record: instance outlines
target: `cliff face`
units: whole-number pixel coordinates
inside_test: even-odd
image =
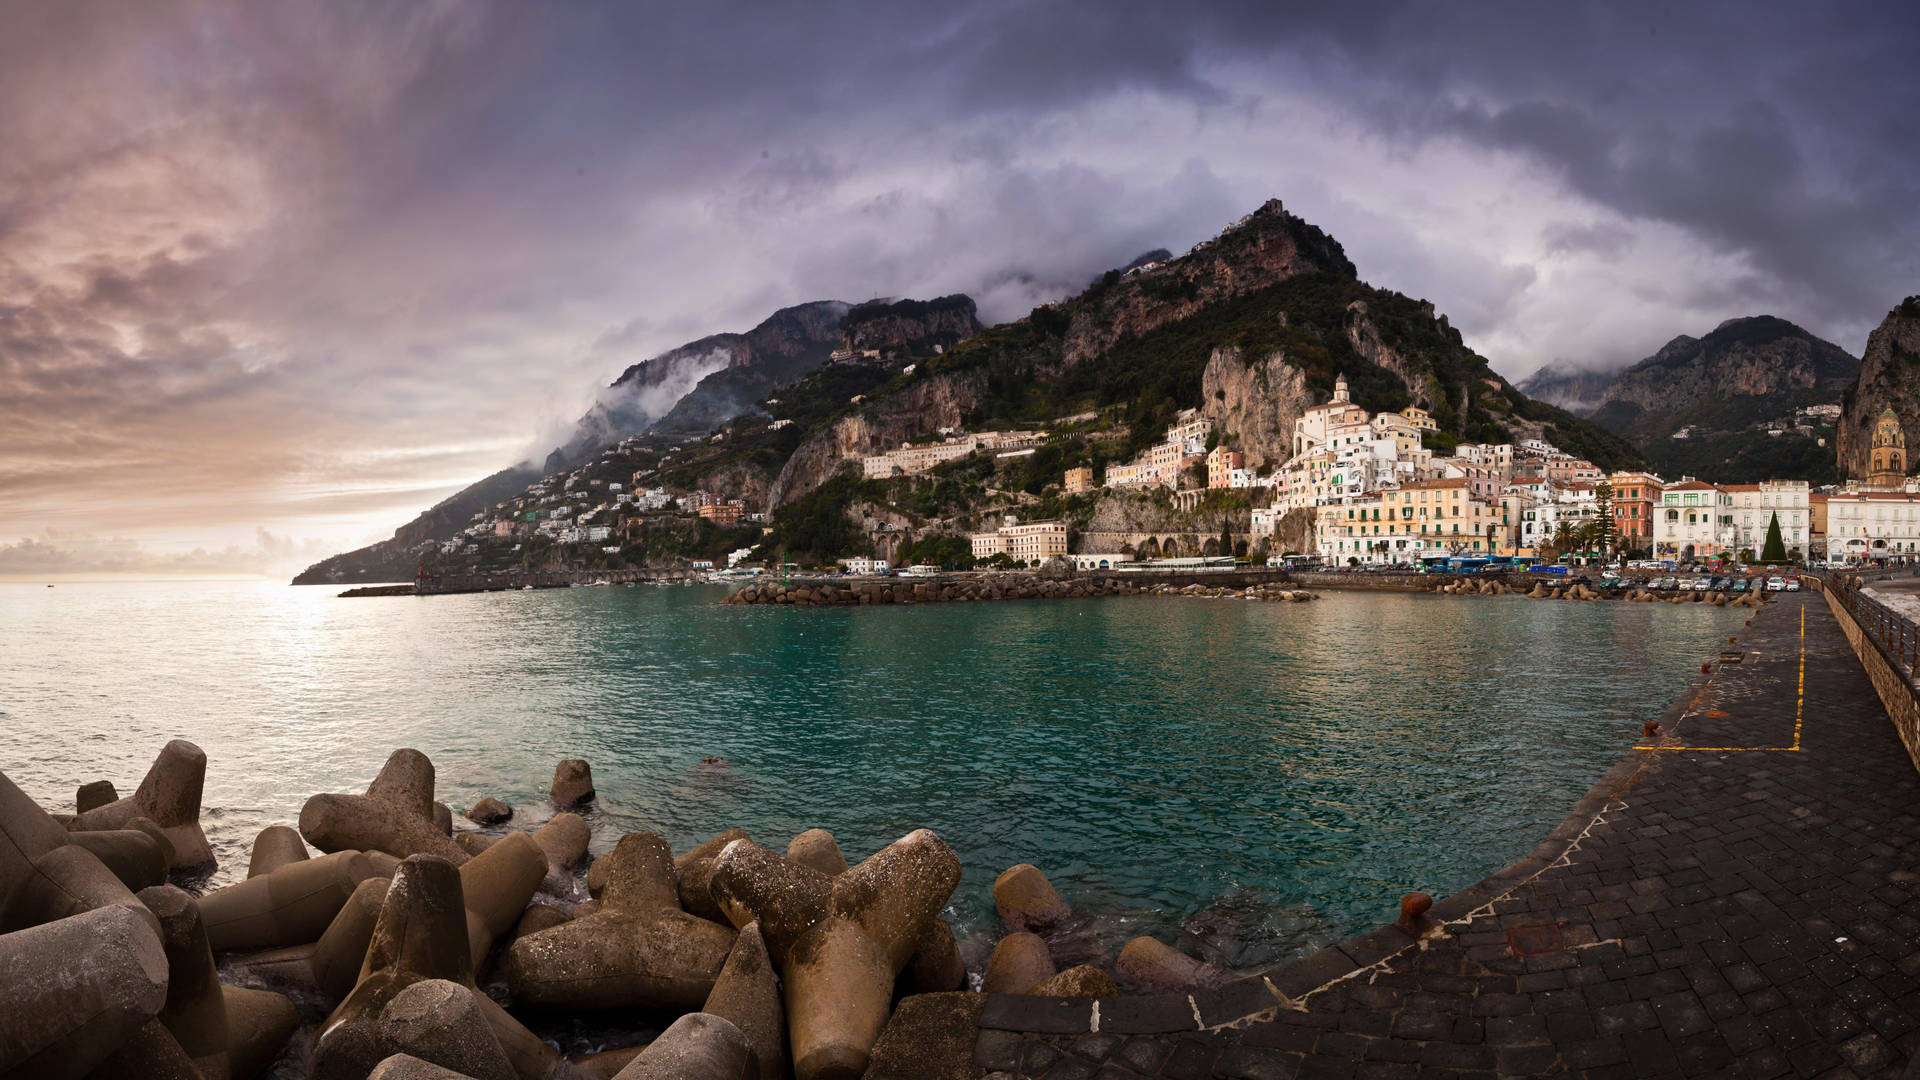
[[[1232,346],[1214,350],[1202,375],[1201,411],[1220,431],[1229,433],[1235,445],[1245,454],[1248,469],[1279,465],[1290,457],[1294,423],[1313,402],[1304,371],[1286,362],[1283,354],[1274,354],[1250,364],[1243,362],[1242,349]]]
[[[1856,384],[1849,390],[1837,434],[1839,468],[1846,477],[1862,478],[1867,472],[1873,430],[1880,413],[1890,405],[1899,417],[1907,439],[1909,470],[1913,469],[1920,450],[1920,296],[1912,296],[1895,308],[1869,337]]]
[[[973,300],[963,294],[955,294],[926,301],[873,302],[856,306],[847,313],[842,328],[843,347],[850,350],[878,350],[884,358],[932,356],[936,348],[946,349],[982,330]]]
[[[807,440],[789,458],[768,494],[767,510],[807,494],[833,474],[842,462],[896,448],[902,443],[944,428],[959,428],[979,402],[984,381],[976,373],[922,379],[844,415]]]

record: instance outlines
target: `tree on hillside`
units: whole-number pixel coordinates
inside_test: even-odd
[[[1221,532],[1219,542],[1219,552],[1223,555],[1232,555],[1234,549],[1230,527],[1229,520],[1223,517],[1221,525]]]
[[[1779,523],[1777,511],[1771,517],[1761,556],[1761,561],[1769,564],[1787,562],[1787,556]]]

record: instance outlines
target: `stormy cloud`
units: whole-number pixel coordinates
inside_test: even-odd
[[[483,2],[281,5],[28,0],[0,8],[0,539],[66,531],[221,551],[270,532],[345,548],[381,534],[457,486],[515,461],[631,363],[712,332],[747,329],[777,307],[816,299],[973,294],[986,321],[1008,319],[1156,246],[1181,250],[1272,196],[1339,237],[1368,281],[1430,299],[1510,378],[1546,363],[1615,367],[1734,315],[1773,312],[1856,351],[1887,308],[1920,288],[1920,16],[1911,5],[1039,4],[604,5]]]

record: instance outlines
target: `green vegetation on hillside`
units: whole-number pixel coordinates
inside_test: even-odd
[[[1115,344],[1102,357],[1061,370],[1061,336],[1078,301],[1061,308],[1042,308],[1031,319],[990,330],[947,358],[935,370],[986,368],[988,393],[968,423],[981,428],[1037,421],[1082,410],[1111,408],[1126,427],[1127,439],[1112,455],[1124,460],[1158,439],[1178,411],[1199,405],[1203,371],[1215,348],[1238,347],[1248,359],[1280,353],[1307,373],[1311,389],[1323,400],[1340,374],[1348,379],[1355,401],[1372,411],[1397,410],[1413,402],[1397,375],[1361,357],[1348,337],[1349,304],[1363,300],[1367,317],[1389,349],[1431,373],[1432,411],[1441,430],[1427,442],[1443,452],[1459,442],[1510,442],[1510,417],[1548,425],[1557,444],[1609,469],[1636,465],[1639,456],[1623,440],[1571,414],[1524,397],[1493,373],[1484,359],[1463,346],[1459,333],[1417,301],[1334,273],[1301,275],[1262,289],[1212,303],[1192,315]]]
[[[1647,455],[1652,469],[1670,480],[1685,474],[1725,483],[1753,483],[1776,478],[1800,479],[1816,485],[1841,482],[1830,429],[1825,429],[1829,444],[1822,447],[1816,439],[1790,432],[1771,437],[1763,430],[1752,429],[1728,433],[1700,435],[1684,440],[1665,439],[1649,447]]]

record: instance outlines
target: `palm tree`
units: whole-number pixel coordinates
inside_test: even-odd
[[[1549,544],[1557,556],[1566,554],[1577,549],[1581,542],[1580,529],[1568,520],[1562,519],[1556,525]]]

